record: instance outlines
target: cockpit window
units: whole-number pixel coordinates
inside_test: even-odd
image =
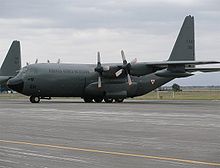
[[[22,68],[19,72],[17,76],[23,78],[25,76],[29,76],[27,77],[35,75],[37,72],[38,71],[34,68],[30,66],[26,66]]]
[[[28,76],[32,76],[36,74],[37,74],[37,72],[36,68],[31,67],[29,66],[26,73]]]
[[[27,71],[27,67],[26,66],[22,68],[19,72],[17,76],[23,78],[25,75]]]

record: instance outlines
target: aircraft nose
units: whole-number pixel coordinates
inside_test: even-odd
[[[20,93],[23,91],[24,83],[25,82],[21,79],[11,78],[13,79],[8,80],[7,85],[9,88]]]

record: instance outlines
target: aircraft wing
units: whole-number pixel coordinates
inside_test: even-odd
[[[186,68],[186,71],[189,72],[193,72],[197,71],[204,72],[216,72],[220,71],[220,68]]]
[[[0,76],[0,85],[5,83],[12,77],[9,76]]]
[[[146,62],[136,63],[136,64],[131,66],[131,74],[135,76],[140,76],[144,75],[158,71],[158,74],[163,75],[164,75],[164,72],[159,72],[160,70],[167,69],[168,67],[169,71],[183,71],[185,68],[186,72],[193,72],[197,71],[206,72],[212,72],[219,71],[219,69],[217,68],[196,68],[195,65],[215,64],[220,64],[220,62],[216,61],[159,61],[157,62]],[[167,73],[166,74],[167,76]]]
[[[193,72],[197,71],[206,72],[212,72],[219,71],[219,69],[213,68],[215,69],[209,68],[196,68],[194,65],[216,64],[220,64],[220,62],[216,61],[157,61],[153,62],[141,62],[133,64],[131,66],[129,70],[132,76],[140,76],[152,73],[157,71],[160,70],[171,67],[169,70],[171,70],[172,68],[177,66],[181,68],[180,69],[181,71],[184,66],[187,72]],[[108,74],[108,78],[109,77],[110,77],[114,78],[116,73],[121,69],[121,64],[117,64],[113,63],[114,64],[105,64],[105,65],[110,67],[110,70],[102,74]],[[174,70],[175,72],[176,68],[172,70]],[[103,75],[106,76],[107,76],[107,75]]]
[[[182,64],[187,65],[195,65],[210,64],[219,64],[220,62],[216,61],[163,61],[159,62],[148,62],[142,63],[148,66],[152,66],[163,67],[170,65],[182,65],[180,64],[184,65]]]

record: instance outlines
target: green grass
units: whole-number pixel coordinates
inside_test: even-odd
[[[193,91],[183,91],[179,92],[167,91],[159,91],[158,93],[154,91],[142,96],[136,98],[136,99],[143,100],[151,100],[155,99],[168,100],[220,100],[220,90],[214,90],[202,91],[202,90],[197,91],[191,90]]]

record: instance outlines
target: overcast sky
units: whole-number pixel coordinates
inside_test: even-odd
[[[10,45],[13,40],[20,40],[22,47],[22,65],[24,66],[27,62],[34,63],[36,58],[41,62],[46,62],[48,58],[51,62],[55,62],[60,58],[61,62],[70,63],[96,63],[96,53],[100,50],[102,62],[121,62],[120,50],[123,49],[128,60],[135,58],[139,61],[156,61],[165,60],[168,58],[176,38],[185,16],[189,14],[195,16],[196,50],[196,60],[215,60],[220,61],[220,1],[218,0],[132,0],[63,0],[0,0],[0,64],[4,59],[5,55]],[[193,83],[196,85],[220,85],[220,73],[216,73],[209,75],[198,75],[182,80],[178,80],[179,84],[190,85]]]

